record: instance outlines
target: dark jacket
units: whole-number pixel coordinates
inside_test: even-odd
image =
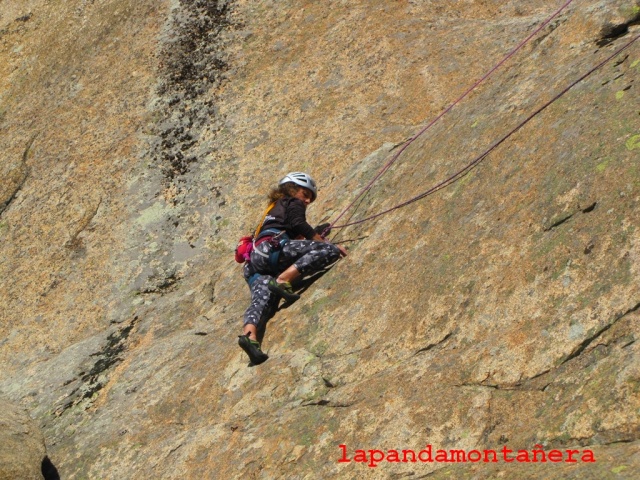
[[[284,230],[290,239],[294,239],[301,236],[307,239],[311,239],[315,236],[316,232],[306,220],[306,207],[302,200],[292,197],[284,197],[276,202],[275,206],[269,211],[260,229],[259,238],[266,229]]]

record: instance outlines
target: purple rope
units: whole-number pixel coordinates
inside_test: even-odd
[[[391,212],[415,202],[443,188],[456,181],[467,174],[483,160],[494,150],[541,112],[558,100],[572,88],[599,69],[629,47],[639,39],[640,39],[640,34],[629,42],[579,78],[553,97],[553,98],[540,107],[506,135],[492,145],[492,146],[462,169],[457,172],[430,189],[404,202],[386,210],[357,221],[333,227],[338,229],[359,224],[376,218]]]
[[[393,157],[389,160],[372,180],[366,185],[349,205],[340,213],[336,219],[323,233],[323,237],[338,221],[356,202],[362,195],[372,188],[373,184],[392,166],[399,157],[414,141],[428,130],[440,119],[457,105],[490,76],[517,52],[523,47],[536,35],[575,0],[567,0],[563,6],[561,7],[516,47],[511,51],[497,64],[440,114],[426,126],[408,140]]]

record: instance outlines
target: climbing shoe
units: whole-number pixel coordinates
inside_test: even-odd
[[[281,283],[277,283],[275,279],[271,279],[267,285],[269,290],[273,293],[283,298],[288,302],[291,303],[299,299],[300,295],[296,294],[293,290],[291,284],[288,282]]]
[[[263,352],[260,347],[260,343],[258,341],[252,340],[246,335],[240,335],[238,341],[239,346],[247,353],[252,364],[257,365],[265,362],[269,358],[268,355]]]

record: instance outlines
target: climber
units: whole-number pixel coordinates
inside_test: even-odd
[[[317,190],[315,182],[308,174],[300,172],[291,172],[280,180],[277,188],[272,189],[269,195],[269,205],[263,219],[254,236],[253,245],[249,260],[244,266],[243,273],[250,287],[251,295],[251,303],[245,312],[243,335],[239,336],[238,344],[247,354],[254,365],[261,364],[269,358],[261,349],[259,330],[263,333],[264,325],[270,307],[282,297],[288,302],[296,301],[300,296],[294,292],[291,283],[299,277],[315,273],[325,268],[348,254],[342,246],[332,244],[323,238],[306,220],[306,207],[317,198]]]

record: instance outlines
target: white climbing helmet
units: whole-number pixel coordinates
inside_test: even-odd
[[[317,194],[317,189],[316,184],[312,177],[306,173],[300,172],[290,172],[285,177],[280,180],[279,185],[281,185],[288,182],[292,182],[302,187],[309,189],[312,193],[312,201],[315,201]]]

